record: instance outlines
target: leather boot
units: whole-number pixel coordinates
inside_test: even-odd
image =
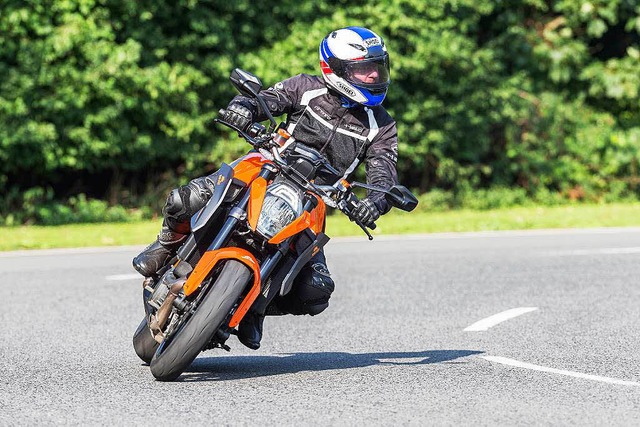
[[[251,349],[256,350],[260,347],[260,343],[262,335],[264,315],[258,314],[252,311],[248,311],[241,321],[238,328],[238,338],[242,344]]]
[[[156,241],[152,243],[133,259],[133,265],[136,270],[145,277],[149,277],[153,275],[161,268],[165,265],[167,261],[175,255],[177,248],[186,240],[186,235],[174,232],[164,225],[161,232],[157,237]]]

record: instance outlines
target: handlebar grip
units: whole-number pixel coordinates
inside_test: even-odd
[[[347,203],[351,206],[349,206],[350,210],[348,214],[348,215],[353,222],[355,218],[353,218],[351,213],[351,209],[355,209],[358,204],[359,200],[357,196],[353,193],[350,193],[347,199]],[[371,225],[367,226],[370,230],[375,230],[377,226],[376,225],[375,223],[371,223]],[[358,221],[355,222],[362,227],[364,227],[365,226]]]

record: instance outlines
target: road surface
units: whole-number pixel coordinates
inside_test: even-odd
[[[326,249],[329,265],[337,287],[328,310],[317,317],[267,317],[262,348],[252,352],[231,337],[231,353],[220,350],[203,352],[177,383],[157,383],[132,349],[131,336],[142,316],[140,281],[129,264],[140,247],[0,253],[0,266],[3,307],[0,311],[0,425],[93,424],[323,425],[536,424],[638,425],[640,421],[640,229],[513,232],[387,237],[368,242],[365,238],[333,240]]]

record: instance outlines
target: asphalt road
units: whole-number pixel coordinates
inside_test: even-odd
[[[330,241],[327,255],[337,288],[328,310],[319,316],[266,318],[262,349],[252,352],[231,338],[231,354],[220,350],[204,352],[177,383],[157,383],[132,350],[131,336],[142,316],[140,280],[133,277],[129,261],[139,248],[46,251],[0,254],[1,296],[0,327],[0,425],[82,424],[335,425],[470,425],[523,424],[636,425],[640,424],[640,283],[640,229],[435,235]],[[523,307],[530,311],[494,324],[484,331],[468,330],[477,322],[502,312]]]

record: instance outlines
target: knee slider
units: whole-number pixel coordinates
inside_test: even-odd
[[[211,197],[213,192],[213,183],[210,176],[206,177],[202,177],[194,179],[186,186],[189,190],[188,197],[189,203],[193,210],[196,211],[202,208]]]
[[[180,193],[180,189],[173,189],[168,196],[165,205],[163,209],[163,215],[166,217],[175,217],[181,213],[184,209],[184,205]]]
[[[188,184],[177,189],[172,190],[168,197],[162,214],[171,222],[180,223],[188,222],[193,215],[204,206],[211,197],[212,192],[206,183],[205,178],[198,178],[193,180]]]
[[[188,210],[188,198],[185,199],[185,191],[184,187],[180,187],[180,188],[172,190],[163,209],[163,215],[165,219],[165,223],[171,231],[174,231],[183,234],[187,234],[190,230],[190,219],[191,215]],[[184,201],[187,200],[186,207]]]

